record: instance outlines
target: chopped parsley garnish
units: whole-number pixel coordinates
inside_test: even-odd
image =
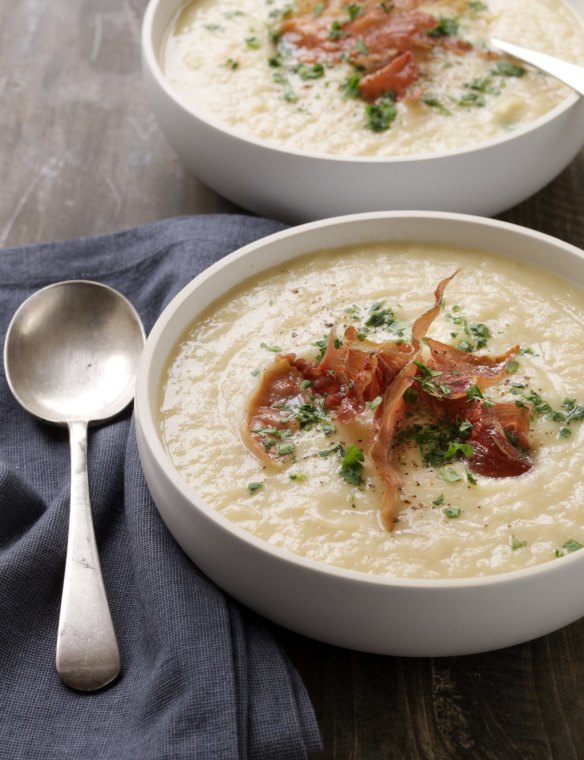
[[[388,130],[394,120],[397,116],[397,110],[393,101],[393,97],[386,95],[381,98],[377,104],[368,104],[365,109],[367,118],[367,122],[366,126],[374,132],[382,132]]]
[[[344,452],[340,443],[336,443],[327,449],[321,450],[318,452],[319,456],[325,458],[330,456],[335,453],[337,453],[341,456],[344,456]]]
[[[486,103],[485,99],[477,92],[474,91],[463,94],[459,101],[459,105],[466,108],[471,107],[485,107]]]
[[[311,65],[302,63],[295,68],[295,72],[299,75],[302,80],[307,80],[321,78],[324,74],[324,68],[322,64],[317,62]]]
[[[296,103],[297,97],[287,78],[279,69],[273,73],[273,80],[275,83],[283,86],[283,92],[282,96],[285,101],[291,103]]]
[[[481,0],[471,0],[468,4],[469,8],[475,11],[484,11],[488,10],[488,6]]]
[[[431,37],[440,37],[455,36],[458,34],[459,24],[457,19],[453,17],[440,17],[437,25],[427,31],[427,35]]]
[[[438,396],[446,396],[450,394],[450,388],[436,379],[444,374],[440,371],[430,369],[429,367],[419,360],[414,360],[414,364],[421,370],[423,376],[416,375],[413,379],[419,384],[422,389],[431,395]]]
[[[300,405],[295,411],[294,415],[300,424],[300,428],[307,431],[311,430],[314,426],[319,425],[326,436],[333,435],[336,431],[336,426],[328,419],[323,403],[319,406],[307,402]]]
[[[444,496],[442,493],[432,501],[432,504],[436,506],[440,506],[444,501]]]
[[[302,482],[306,480],[307,478],[306,474],[302,473],[298,473],[294,472],[296,473],[290,473],[289,478],[290,480],[295,481]]]
[[[467,399],[471,400],[476,399],[485,399],[479,387],[475,383],[467,389],[466,394]]]
[[[389,308],[383,308],[385,302],[381,301],[372,305],[370,309],[370,315],[365,324],[366,326],[371,327],[391,326],[395,320],[394,312]]]
[[[582,544],[577,541],[573,539],[569,539],[566,543],[564,543],[562,547],[567,553],[571,553],[578,550],[584,548]]]
[[[328,338],[325,336],[323,339],[315,341],[313,344],[315,346],[319,349],[319,353],[315,356],[315,360],[318,362],[323,358],[328,344]]]
[[[355,19],[362,11],[363,7],[361,4],[355,3],[351,3],[347,8],[348,13],[351,21]]]
[[[356,43],[354,49],[354,51],[363,55],[367,55],[369,51],[364,40],[363,39],[359,39]]]
[[[570,438],[571,432],[567,425],[584,420],[584,404],[577,403],[575,399],[569,398],[565,398],[561,404],[561,410],[553,409],[550,403],[534,390],[527,390],[523,384],[515,384],[509,390],[515,395],[521,395],[522,399],[516,399],[515,404],[519,407],[525,407],[527,401],[532,407],[534,412],[539,415],[550,421],[562,424],[562,427],[559,432],[559,437],[564,438]]]
[[[510,359],[507,364],[507,370],[508,374],[514,374],[518,370],[520,365],[518,361],[514,359]]]
[[[260,343],[260,347],[266,350],[276,353],[280,353],[283,349],[279,346],[275,345],[270,346],[264,342]]]
[[[510,542],[511,547],[512,551],[515,551],[522,548],[526,547],[528,542],[526,540],[522,540],[518,538],[514,535],[512,535]]]
[[[257,38],[258,37],[252,36],[245,39],[246,45],[250,48],[255,49],[259,49],[261,46],[261,41]]]
[[[424,464],[435,467],[439,467],[461,457],[471,458],[473,454],[472,445],[465,441],[470,431],[467,423],[437,424],[426,423],[413,425],[400,433],[399,440],[414,440],[418,446],[421,458]],[[461,478],[457,474],[457,480]]]
[[[354,74],[349,77],[345,83],[344,88],[344,96],[347,98],[356,98],[359,94],[360,77],[358,74]]]
[[[503,76],[520,78],[526,74],[526,69],[519,65],[505,61],[497,61],[493,70],[493,73]]]
[[[484,323],[473,322],[468,320],[460,314],[460,306],[454,304],[449,312],[445,312],[445,317],[454,324],[462,327],[466,337],[458,342],[456,347],[467,352],[473,352],[485,347],[491,336],[490,328]],[[456,337],[458,333],[451,333],[452,337]]]
[[[454,519],[459,517],[461,513],[461,509],[458,507],[451,506],[449,507],[445,507],[442,511],[445,516],[450,519]]]
[[[437,475],[444,481],[452,483],[461,481],[462,479],[461,475],[452,467],[442,468],[443,469],[438,470]]]
[[[359,486],[363,485],[364,481],[362,474],[364,458],[364,454],[360,447],[355,444],[350,444],[347,448],[344,454],[341,466],[340,474],[345,481],[350,484]]]
[[[256,493],[264,488],[264,483],[260,482],[251,482],[247,484],[247,489],[250,495],[252,495]]]
[[[296,419],[299,421],[301,429],[310,430],[317,424],[319,423],[321,416],[320,410],[314,405],[309,403],[303,403],[298,409],[295,415]]]
[[[464,86],[469,89],[486,94],[494,94],[499,92],[498,88],[490,77],[479,78],[473,80],[469,83],[465,84]]]
[[[228,58],[225,64],[226,67],[232,69],[230,70],[235,70],[239,67],[239,63],[238,61],[231,58]]]
[[[347,31],[343,30],[341,23],[337,20],[334,20],[331,25],[328,35],[328,40],[336,40],[347,35]]]
[[[371,401],[370,401],[368,405],[370,409],[374,411],[374,410],[378,408],[382,401],[382,396],[378,396]]]
[[[436,95],[430,93],[426,93],[421,96],[421,100],[426,106],[436,109],[440,113],[444,115],[452,115],[452,112],[447,109],[441,102]]]
[[[478,481],[477,480],[473,473],[467,470],[466,473],[467,480],[470,484],[475,485],[476,485]]]
[[[277,451],[279,456],[295,456],[295,448],[294,444],[290,443],[279,444]]]

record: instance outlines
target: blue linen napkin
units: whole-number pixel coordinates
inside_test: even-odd
[[[69,495],[69,453],[67,431],[35,420],[18,406],[9,390],[2,367],[0,383],[0,758],[138,760],[192,758],[291,760],[304,758],[321,743],[313,712],[300,678],[260,619],[224,595],[184,555],[160,519],[145,484],[137,452],[131,409],[108,424],[90,429],[89,472],[94,521],[104,578],[121,652],[123,670],[118,682],[95,694],[79,694],[62,685],[54,666],[58,617],[65,558]],[[106,236],[0,251],[0,326],[2,341],[13,312],[32,292],[55,281],[82,278],[106,283],[122,292],[137,308],[148,332],[165,305],[193,276],[232,250],[283,227],[277,222],[236,215],[173,219]]]

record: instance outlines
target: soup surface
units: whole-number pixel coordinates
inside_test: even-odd
[[[584,374],[580,368],[584,347],[584,293],[540,269],[476,251],[396,243],[320,252],[247,281],[197,318],[172,355],[161,391],[161,433],[170,458],[184,479],[223,515],[265,541],[311,559],[367,573],[415,578],[450,578],[493,574],[558,559],[584,544],[584,427]],[[413,321],[434,305],[434,288],[459,268],[446,287],[442,303],[426,336],[450,345],[468,357],[505,356],[504,369],[478,400],[472,388],[461,403],[495,405],[508,402],[529,419],[528,452],[509,436],[519,458],[528,463],[523,474],[494,478],[474,469],[468,429],[445,432],[436,417],[429,428],[406,416],[392,444],[391,461],[401,482],[396,522],[388,527],[380,517],[385,485],[369,453],[379,397],[372,399],[346,424],[313,395],[309,381],[302,386],[316,412],[296,406],[292,415],[309,422],[283,434],[264,429],[254,434],[280,462],[272,468],[245,443],[245,422],[250,400],[281,354],[290,352],[311,362],[334,333],[341,343],[348,327],[356,330],[366,347],[387,343],[407,348]],[[438,401],[447,375],[427,374],[430,340],[421,343],[415,387],[420,391],[431,381]]]
[[[166,36],[161,55],[162,68],[172,88],[186,105],[243,133],[286,147],[311,152],[358,156],[401,156],[424,155],[472,146],[524,126],[556,107],[571,92],[551,77],[486,51],[489,38],[496,37],[580,63],[584,62],[584,32],[581,21],[569,6],[558,0],[432,0],[426,3],[413,0],[351,2],[338,0],[196,0],[181,9]]]

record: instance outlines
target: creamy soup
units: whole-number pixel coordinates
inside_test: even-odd
[[[345,0],[198,0],[181,8],[166,36],[161,53],[162,68],[173,90],[187,106],[243,133],[294,150],[356,156],[412,156],[465,148],[513,131],[535,120],[562,102],[571,91],[554,79],[531,68],[487,52],[488,39],[496,37],[584,64],[584,32],[580,18],[568,5],[558,0],[436,0],[421,3],[414,0],[352,2]]]
[[[419,245],[377,244],[308,256],[247,281],[197,318],[172,355],[161,391],[161,433],[170,458],[184,479],[223,515],[268,543],[317,561],[372,574],[417,578],[450,578],[494,574],[558,559],[584,544],[584,428],[584,375],[580,367],[584,348],[584,293],[534,267],[478,252]],[[380,516],[386,484],[369,454],[380,397],[373,398],[347,423],[340,422],[338,410],[326,411],[322,398],[311,398],[311,382],[302,382],[303,392],[317,411],[309,423],[292,431],[253,433],[280,462],[272,468],[245,443],[245,426],[251,400],[279,356],[291,352],[313,364],[334,330],[339,346],[350,327],[366,347],[387,344],[407,349],[413,321],[433,306],[435,285],[459,268],[458,274],[447,284],[441,305],[420,345],[414,389],[433,382],[436,399],[448,392],[446,373],[427,374],[432,340],[448,344],[469,357],[504,357],[503,372],[474,399],[476,388],[468,388],[466,401],[497,407],[505,402],[528,413],[528,450],[514,449],[527,464],[522,475],[495,477],[473,470],[468,424],[447,433],[455,442],[418,434],[441,428],[414,427],[414,417],[403,418],[389,455],[400,482],[395,522],[388,527]]]

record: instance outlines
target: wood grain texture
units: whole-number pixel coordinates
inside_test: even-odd
[[[141,89],[139,31],[146,0],[51,0],[22,0],[18,3],[0,0],[0,246],[10,246],[103,233],[173,216],[232,211],[236,208],[204,186],[179,163],[157,128]],[[501,651],[451,659],[410,659],[374,656],[328,646],[278,628],[274,630],[305,681],[321,724],[324,748],[314,759],[375,760],[382,758],[401,760],[577,760],[584,757],[584,620],[541,639]],[[584,248],[584,152],[557,179],[531,199],[500,216],[504,219],[531,227]]]

